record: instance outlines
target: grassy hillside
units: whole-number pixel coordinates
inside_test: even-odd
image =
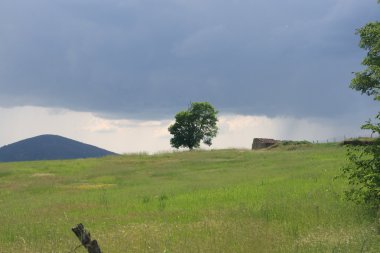
[[[14,163],[0,163],[0,252],[71,252],[80,243],[69,228],[81,222],[90,230],[104,252],[346,252],[380,252],[380,241],[373,212],[343,200],[342,193],[346,186],[345,181],[332,179],[339,174],[339,169],[345,162],[345,149],[333,144],[322,144],[291,147],[284,146],[266,151],[225,150],[189,152],[153,155],[129,155],[96,159]],[[83,248],[75,252],[86,252]]]

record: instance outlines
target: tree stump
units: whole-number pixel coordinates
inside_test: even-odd
[[[96,240],[91,240],[91,237],[90,232],[89,232],[85,230],[83,225],[82,224],[78,224],[76,227],[72,228],[72,230],[81,242],[81,243],[88,251],[88,253],[101,253],[101,251]]]

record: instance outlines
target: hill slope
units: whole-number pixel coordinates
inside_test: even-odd
[[[100,157],[110,155],[115,155],[115,153],[90,145],[57,135],[42,135],[19,141],[9,145],[0,148],[0,162],[22,161],[45,160],[77,159],[78,158],[89,158]]]
[[[373,214],[363,206],[345,201],[343,190],[347,189],[347,181],[335,177],[346,162],[346,149],[336,144],[314,144],[303,147],[298,145],[296,149],[288,150],[284,148],[257,151],[231,150],[200,151],[165,153],[153,155],[133,154],[93,159],[12,163],[0,163],[0,252],[22,253],[27,252],[73,252],[79,240],[70,231],[71,227],[80,222],[91,231],[91,235],[98,241],[102,251],[120,253],[131,252],[178,252],[182,253],[205,252],[209,253],[232,252],[280,252],[284,253],[341,252],[348,253],[367,252],[380,253],[380,239],[375,210]],[[79,248],[76,252],[85,252]]]

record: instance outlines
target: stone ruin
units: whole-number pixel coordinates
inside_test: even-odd
[[[279,142],[278,140],[263,138],[254,138],[253,141],[252,146],[252,150],[263,149],[263,148],[267,148]]]

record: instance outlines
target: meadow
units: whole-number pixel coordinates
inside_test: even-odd
[[[80,243],[70,228],[82,222],[96,240],[104,253],[121,252],[327,252],[380,252],[379,224],[374,211],[345,200],[343,192],[348,186],[344,179],[333,179],[340,174],[340,169],[346,162],[345,148],[335,143],[281,147],[262,151],[238,150],[219,150],[165,153],[153,155],[134,154],[93,159],[7,163],[0,163],[0,253],[35,252],[73,252]],[[85,248],[78,248],[74,252],[86,252]]]

